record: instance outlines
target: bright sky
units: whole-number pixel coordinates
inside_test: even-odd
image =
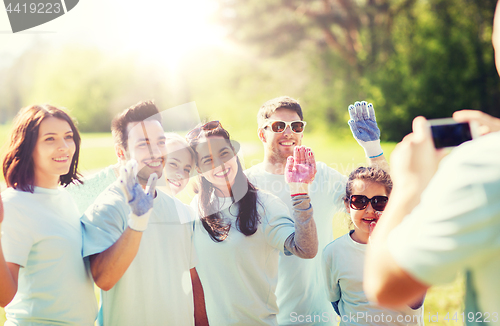
[[[39,40],[47,41],[57,46],[74,43],[81,44],[95,45],[112,55],[129,54],[136,54],[143,60],[171,68],[175,67],[180,58],[190,51],[198,50],[206,46],[224,46],[224,30],[210,21],[213,14],[217,7],[215,0],[144,0],[138,1],[116,0],[80,0],[77,6],[66,14],[54,20],[26,31],[13,34],[3,5],[0,5],[0,66],[10,65],[15,58]]]

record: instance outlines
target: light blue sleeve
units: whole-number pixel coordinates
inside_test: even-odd
[[[113,188],[109,188],[98,197],[93,205],[88,208],[81,219],[83,226],[83,257],[85,257],[105,251],[118,240],[127,227],[127,221],[130,210],[122,194]]]
[[[327,297],[332,304],[339,301],[341,297],[341,290],[339,284],[338,275],[334,267],[334,250],[335,246],[331,243],[327,245],[323,251],[322,258],[322,265],[323,275],[325,280]],[[338,310],[338,306],[336,310]]]
[[[261,214],[261,218],[262,228],[266,239],[269,244],[283,253],[285,253],[285,249],[284,245],[286,240],[295,230],[294,223],[290,216],[289,208],[277,197],[273,195],[259,191],[259,195],[258,198],[260,202],[257,203],[259,213]]]
[[[30,221],[17,209],[8,203],[4,203],[4,220],[2,223],[1,232],[1,236],[0,238],[5,261],[17,264],[23,267],[27,264],[30,252],[35,240],[35,231],[30,225]]]

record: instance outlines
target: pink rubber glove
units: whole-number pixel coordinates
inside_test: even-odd
[[[317,170],[313,152],[310,148],[303,146],[296,146],[294,149],[294,156],[288,157],[285,169],[285,180],[289,185],[292,194],[303,193],[307,193],[307,185],[313,182]]]

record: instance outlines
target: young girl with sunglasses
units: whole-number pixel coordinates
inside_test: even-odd
[[[71,118],[61,109],[48,105],[34,105],[21,110],[15,120],[7,153],[3,161],[3,170],[8,189],[2,193],[5,216],[3,223],[0,215],[1,236],[0,255],[0,305],[5,308],[7,320],[6,325],[94,325],[97,309],[92,280],[82,257],[82,230],[77,207],[67,191],[60,187],[78,180],[77,172],[80,143],[80,136]]]
[[[350,174],[347,182],[344,202],[350,217],[353,228],[349,233],[335,240],[325,247],[323,254],[323,269],[327,286],[327,295],[337,314],[341,325],[423,325],[423,299],[409,307],[405,307],[399,310],[392,310],[376,306],[368,302],[363,290],[363,273],[369,273],[364,268],[364,262],[365,254],[371,232],[382,215],[392,189],[392,182],[388,173],[378,167],[359,167]]]
[[[230,141],[229,133],[216,121],[212,121],[191,131],[187,136],[189,142],[196,154],[195,159],[200,177],[199,191],[192,204],[202,219],[195,224],[195,245],[199,259],[197,269],[205,292],[207,315],[211,325],[277,325],[276,315],[278,311],[275,292],[277,283],[278,261],[280,251],[288,255],[294,254],[302,258],[313,258],[317,251],[317,238],[316,229],[308,194],[308,185],[314,177],[315,171],[314,157],[309,149],[296,146],[294,156],[288,158],[286,176],[290,186],[294,209],[295,225],[290,217],[288,209],[282,201],[274,196],[256,189],[248,180],[243,172],[241,164],[236,154],[237,143]]]

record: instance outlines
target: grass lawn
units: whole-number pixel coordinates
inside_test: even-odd
[[[331,138],[318,135],[306,134],[304,144],[311,147],[315,152],[316,160],[325,162],[329,166],[344,174],[348,173],[358,166],[366,164],[363,151],[352,138]],[[439,325],[459,325],[462,323],[442,321],[443,317],[449,312],[451,317],[455,312],[461,313],[463,311],[462,300],[464,289],[463,277],[459,276],[453,283],[447,285],[432,287],[425,300],[425,319],[429,324],[429,315],[439,314]],[[116,162],[111,136],[107,134],[82,134],[82,146],[80,158],[80,169],[82,173],[88,174]],[[255,142],[242,142],[242,150],[245,166],[249,167],[262,161],[263,155],[262,145],[255,136]],[[347,233],[347,215],[341,213],[334,215],[332,227],[335,238]],[[178,196],[182,200],[188,203],[193,194],[189,185],[184,192]],[[387,160],[394,147],[395,143],[382,143]],[[0,125],[0,144],[6,144],[7,127]],[[0,308],[0,325],[5,321],[3,309]],[[6,189],[4,183],[2,189]]]

